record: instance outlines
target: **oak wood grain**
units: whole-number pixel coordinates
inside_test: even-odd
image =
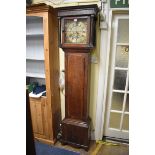
[[[90,125],[90,119],[88,114],[89,104],[89,99],[90,89],[89,91],[90,83],[90,53],[95,44],[95,36],[96,32],[95,28],[96,24],[95,23],[96,17],[98,10],[97,5],[91,5],[87,6],[82,6],[59,8],[58,10],[59,28],[60,34],[59,39],[59,43],[60,47],[64,50],[65,54],[65,117],[62,122],[62,138],[61,140],[62,144],[68,144],[72,145],[76,147],[81,147],[88,151],[88,147],[89,149],[90,135],[91,128]],[[70,19],[83,19],[87,19],[87,40],[85,44],[81,43],[69,43],[65,42],[65,26],[66,26],[64,21]],[[74,30],[73,33],[74,35]]]

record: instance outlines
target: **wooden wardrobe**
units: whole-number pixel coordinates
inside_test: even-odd
[[[38,82],[41,86],[42,84],[46,85],[46,95],[39,98],[34,98],[30,97],[30,108],[31,112],[32,120],[33,131],[35,139],[39,140],[46,143],[51,144],[55,143],[57,134],[58,135],[61,117],[59,86],[59,60],[58,37],[58,29],[57,12],[51,7],[44,4],[35,5],[27,6],[26,11],[26,76],[29,80],[29,82]]]

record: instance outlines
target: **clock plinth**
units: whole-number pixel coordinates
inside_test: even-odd
[[[97,5],[90,5],[88,6],[81,6],[75,7],[59,8],[58,12],[59,24],[59,31],[60,35],[59,37],[60,41],[59,46],[64,50],[65,54],[65,117],[61,124],[62,133],[62,137],[61,142],[65,144],[66,143],[77,147],[81,147],[88,151],[90,139],[90,132],[91,130],[89,114],[89,96],[90,92],[89,88],[90,82],[90,50],[94,47],[95,43],[95,24],[97,12],[98,10]]]
[[[62,122],[62,127],[61,125],[62,131],[62,138],[61,143],[68,144],[69,144],[76,147],[81,147],[85,149],[86,150],[88,150],[90,141],[90,133],[91,135],[90,131],[91,127],[90,129],[90,119],[89,117],[87,121],[81,121],[81,120],[65,118]]]

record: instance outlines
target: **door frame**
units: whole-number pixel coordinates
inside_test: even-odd
[[[110,60],[109,63],[110,63],[109,67],[109,71],[108,75],[109,77],[107,82],[108,82],[107,94],[106,99],[106,107],[105,118],[104,131],[103,135],[107,137],[114,137],[117,139],[128,139],[129,131],[127,130],[123,130],[122,127],[123,123],[123,119],[126,114],[129,114],[129,112],[125,112],[125,108],[127,95],[129,91],[127,90],[128,88],[129,71],[129,67],[123,68],[125,67],[117,67],[116,64],[116,55],[117,47],[121,45],[122,43],[119,45],[118,43],[117,45],[117,40],[118,32],[117,34],[118,28],[118,20],[121,19],[129,19],[129,17],[128,13],[121,14],[119,13],[115,13],[113,14],[112,23],[115,23],[116,27],[113,29],[115,29],[111,35],[113,37],[111,41],[110,58],[109,56]],[[121,90],[116,90],[113,88],[115,76],[115,71],[119,71],[118,70],[122,71],[126,71],[126,78],[125,87],[123,91]],[[122,109],[122,110],[113,110],[111,109],[112,105],[112,97],[114,92],[123,94]],[[110,121],[111,111],[114,115],[118,112],[121,116],[120,117],[120,125],[119,129],[113,128],[109,126]],[[121,113],[119,112],[121,111]],[[126,46],[126,43],[125,44]]]
[[[97,102],[96,109],[96,115],[95,134],[95,139],[98,140],[102,140],[104,127],[105,125],[105,119],[106,103],[108,87],[108,77],[110,58],[111,43],[111,39],[112,33],[111,35],[112,21],[113,15],[118,14],[125,14],[129,13],[129,8],[123,8],[121,9],[107,9],[105,10],[107,15],[107,29],[100,27],[101,31],[100,46],[99,65],[99,69],[98,88]],[[104,26],[103,22],[99,24]]]

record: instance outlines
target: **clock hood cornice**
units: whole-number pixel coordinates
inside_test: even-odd
[[[73,16],[81,16],[90,15],[94,16],[92,15],[96,16],[99,11],[99,9],[97,5],[95,4],[91,5],[85,5],[75,6],[65,7],[57,8],[58,12],[58,17],[62,17]]]

